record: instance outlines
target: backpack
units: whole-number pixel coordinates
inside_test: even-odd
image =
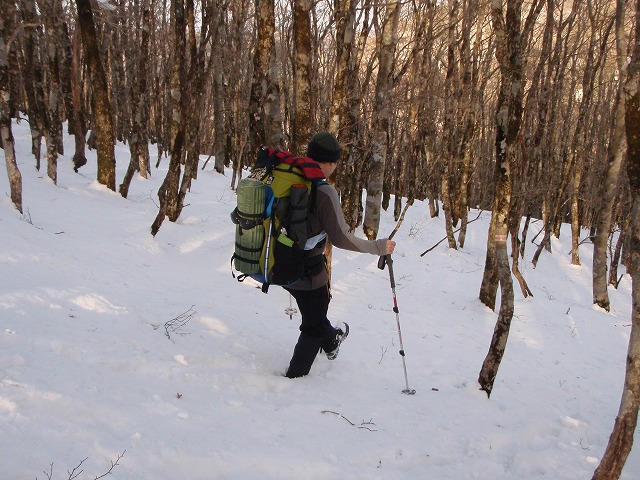
[[[319,184],[326,183],[324,175],[318,163],[309,157],[296,157],[289,152],[260,147],[256,162],[249,176],[239,182],[237,190],[237,206],[231,214],[232,221],[236,224],[234,253],[231,258],[232,265],[240,274],[236,279],[241,282],[249,277],[262,283],[262,291],[266,294],[270,285],[291,286],[304,276],[318,273],[324,266],[321,256],[308,258],[306,252],[321,244],[326,237],[325,231],[308,239],[307,213],[315,209],[316,190]]]

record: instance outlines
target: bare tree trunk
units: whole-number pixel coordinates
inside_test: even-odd
[[[365,234],[370,241],[377,237],[379,226],[385,164],[389,142],[389,123],[391,115],[390,95],[393,88],[393,81],[392,74],[394,62],[394,54],[397,41],[397,34],[401,5],[399,1],[392,1],[387,3],[381,41],[379,45],[379,64],[376,84],[372,126],[373,134],[371,149],[371,157],[367,193],[365,215],[363,227]]]
[[[47,100],[45,137],[47,149],[47,176],[57,185],[57,168],[58,152],[62,150],[62,132],[60,114],[61,97],[59,59],[58,53],[59,51],[58,38],[62,34],[61,23],[62,6],[59,0],[49,0],[40,6],[43,11],[43,16],[45,21],[46,57],[48,65],[47,72],[47,86],[45,95]]]
[[[214,118],[218,120],[215,123],[214,141],[215,171],[219,173],[224,173],[224,167],[228,165],[228,160],[225,154],[226,148],[225,141],[224,102],[223,89],[224,91],[222,71],[215,74],[214,83]]]
[[[608,154],[608,163],[605,180],[601,184],[599,195],[601,202],[597,219],[595,236],[593,240],[593,265],[592,269],[593,281],[593,303],[608,311],[610,310],[610,304],[607,287],[607,246],[611,233],[614,202],[618,191],[617,186],[622,166],[626,141],[624,128],[625,116],[625,110],[623,94],[623,79],[620,75],[613,122],[612,131]],[[616,18],[616,47],[618,68],[620,72],[626,71],[627,51],[625,43],[624,20]],[[624,15],[624,7],[616,15]]]
[[[458,249],[453,230],[456,220],[456,214],[453,205],[451,185],[454,181],[454,164],[457,160],[459,137],[460,133],[457,122],[458,118],[459,98],[458,65],[461,61],[456,55],[458,41],[458,34],[457,27],[460,2],[456,0],[449,2],[449,14],[447,46],[447,68],[445,82],[445,108],[443,132],[445,146],[441,182],[441,198],[445,221],[445,229],[449,248]]]
[[[73,115],[73,130],[75,145],[75,149],[73,158],[74,170],[77,174],[79,168],[83,166],[87,163],[86,154],[86,125],[82,95],[81,90],[82,78],[81,55],[82,46],[80,29],[76,28],[73,38],[71,61],[71,69],[69,72],[73,107],[72,111]]]
[[[41,156],[40,149],[44,133],[45,111],[45,104],[43,96],[42,69],[39,58],[39,39],[44,37],[36,9],[35,0],[23,0],[21,11],[23,23],[35,27],[25,29],[24,35],[25,67],[24,78],[28,104],[27,114],[28,112],[32,143],[32,153],[36,160],[36,169],[40,170]]]
[[[572,265],[580,265],[579,248],[580,220],[580,210],[579,206],[580,188],[582,176],[584,159],[580,159],[579,163],[576,166],[576,171],[572,178],[573,188],[571,196],[571,246],[571,261]]]
[[[570,164],[569,168],[574,170],[571,176],[572,191],[571,195],[572,265],[580,265],[579,252],[579,235],[581,222],[579,216],[580,209],[579,205],[580,189],[584,165],[588,162],[585,157],[588,153],[587,142],[588,131],[586,123],[593,104],[594,81],[600,65],[603,60],[607,45],[607,40],[613,24],[613,19],[602,34],[600,30],[603,20],[591,4],[591,1],[587,1],[588,13],[591,32],[585,68],[581,87],[582,95],[570,153]]]
[[[353,73],[353,64],[356,60],[354,53],[355,15],[355,10],[358,0],[346,0],[342,2],[336,2],[336,70],[328,131],[336,135],[343,147],[340,172],[336,171],[329,180],[339,192],[344,192],[342,207],[345,219],[354,219],[353,207],[350,196],[352,176],[355,171],[355,161],[353,144],[351,140],[357,133],[357,125],[351,118],[351,103],[349,99],[355,89]],[[332,257],[332,243],[328,239],[325,252],[329,276],[331,279]]]
[[[481,26],[484,19],[484,8],[480,9],[479,2],[469,2],[466,7],[463,22],[463,35],[464,41],[461,49],[462,65],[462,124],[463,134],[460,149],[460,157],[462,164],[458,197],[461,225],[457,240],[460,248],[464,248],[468,222],[470,180],[472,175],[472,161],[473,153],[472,149],[477,137],[477,119],[480,108],[480,69],[482,34],[483,30]],[[472,43],[471,34],[474,26],[476,30],[475,38]]]
[[[612,286],[617,289],[619,284],[620,279],[618,277],[618,265],[620,265],[622,248],[625,243],[625,238],[629,229],[628,223],[626,221],[620,228],[619,236],[614,249],[611,256],[610,267],[608,279],[608,284]]]
[[[256,152],[259,146],[266,144],[264,109],[268,78],[268,69],[275,42],[274,36],[275,24],[274,7],[273,0],[255,0],[257,38],[253,61],[253,74],[249,104],[249,152]]]
[[[593,480],[613,480],[618,479],[633,445],[634,435],[637,424],[640,405],[640,29],[640,0],[636,0],[635,37],[632,60],[628,68],[628,75],[625,87],[625,121],[628,150],[628,161],[627,170],[631,192],[632,203],[630,248],[632,285],[632,309],[631,320],[632,324],[627,356],[625,381],[619,411],[607,447],[600,464],[594,473]],[[625,4],[625,0],[617,0],[617,14],[618,24],[621,28]]]
[[[484,360],[478,379],[482,390],[490,396],[506,346],[514,311],[514,296],[513,285],[506,246],[506,242],[501,242],[505,245],[496,247],[496,259],[498,275],[500,280],[501,292],[501,301],[499,313],[488,352]]]
[[[539,109],[539,126],[534,138],[534,159],[539,177],[543,178],[544,191],[541,196],[540,204],[544,235],[533,256],[532,263],[535,268],[543,249],[551,252],[551,237],[556,216],[562,207],[563,197],[569,177],[565,160],[567,156],[565,147],[567,132],[557,126],[565,123],[561,117],[564,111],[571,111],[571,106],[576,95],[566,91],[565,84],[573,78],[567,73],[573,66],[568,64],[575,56],[576,45],[569,43],[569,39],[583,37],[584,33],[575,31],[580,25],[583,2],[573,2],[569,16],[561,22],[556,22],[555,45],[552,52],[547,74],[543,83],[543,95]],[[566,96],[569,100],[566,106],[562,106],[561,99]],[[548,9],[555,5],[550,2]]]
[[[4,16],[6,14],[8,18],[13,18],[13,4],[11,1],[5,8],[3,15],[0,19],[0,144],[4,150],[6,167],[9,181],[11,200],[20,213],[23,213],[22,200],[22,177],[16,161],[15,152],[14,141],[11,129],[9,75],[8,52],[11,48],[11,43],[9,38],[11,32],[7,31]]]
[[[362,122],[360,111],[362,101],[361,94],[362,93],[358,78],[360,67],[359,45],[355,37],[357,0],[349,0],[341,3],[336,21],[337,49],[337,62],[332,107],[329,120],[329,130],[337,136],[343,148],[341,164],[336,173],[336,188],[340,192],[344,217],[351,229],[355,230],[359,223],[360,217],[362,185],[361,181],[362,171],[362,160],[361,130]],[[363,5],[364,22],[361,27],[363,32],[367,32],[372,27],[368,17],[371,5]]]
[[[313,124],[311,72],[312,54],[311,28],[310,13],[312,6],[311,0],[299,0],[294,3],[293,23],[294,39],[294,70],[292,126],[292,137],[291,141],[292,151],[300,155],[305,154],[308,141],[312,135]]]
[[[213,104],[214,138],[213,143],[213,154],[215,157],[215,163],[214,170],[223,175],[225,166],[228,166],[229,160],[225,154],[226,150],[226,145],[225,130],[227,125],[225,122],[225,103],[229,101],[225,94],[222,54],[214,54],[213,65],[213,84],[212,88]],[[219,26],[216,31],[215,41],[221,41],[223,28],[222,27],[223,20],[219,20]]]
[[[130,94],[129,98],[131,103],[132,112],[131,131],[129,141],[130,161],[122,182],[119,187],[119,193],[127,199],[130,184],[137,171],[142,178],[148,178],[150,171],[150,159],[147,128],[148,118],[148,105],[147,72],[146,63],[149,53],[150,9],[149,0],[143,0],[142,11],[137,20],[138,26],[137,30],[140,35],[137,63],[134,67],[137,73],[135,78],[131,80]]]
[[[172,120],[171,129],[170,160],[168,172],[158,192],[158,196],[160,204],[159,211],[151,227],[151,232],[153,236],[157,234],[165,218],[168,217],[170,221],[176,221],[180,213],[178,200],[181,169],[185,154],[186,130],[186,94],[185,83],[186,58],[187,54],[185,32],[186,26],[184,2],[180,0],[172,0],[174,41],[174,46],[171,76]]]
[[[501,304],[498,318],[489,350],[481,368],[478,380],[482,389],[490,396],[506,345],[514,309],[514,294],[507,249],[507,240],[509,228],[511,196],[513,189],[513,179],[512,174],[515,170],[519,134],[522,117],[522,104],[524,87],[523,72],[523,55],[527,34],[539,12],[532,7],[524,27],[520,27],[523,0],[507,0],[506,17],[503,12],[502,2],[492,2],[493,29],[496,35],[496,58],[500,66],[501,82],[496,115],[496,138],[495,142],[496,156],[496,185],[492,216],[493,236],[488,239],[488,243],[494,243],[495,264],[485,266],[485,278],[491,278],[491,269],[496,268],[501,288]],[[485,290],[484,279],[481,294],[489,290]]]
[[[92,97],[93,123],[98,140],[97,153],[98,165],[97,178],[98,182],[115,192],[115,165],[114,141],[115,135],[111,115],[106,76],[101,62],[90,0],[76,0],[78,12],[78,24],[81,31],[86,60],[89,67],[90,79],[92,90]]]

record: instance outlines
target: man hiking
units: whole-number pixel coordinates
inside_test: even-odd
[[[349,325],[345,322],[334,328],[327,317],[328,307],[331,298],[328,275],[324,253],[327,237],[336,248],[380,256],[393,254],[396,244],[393,240],[381,239],[371,241],[357,237],[351,233],[343,215],[338,193],[333,186],[323,182],[317,186],[315,202],[315,207],[310,210],[307,217],[309,238],[317,238],[318,242],[307,254],[307,269],[310,273],[293,285],[286,288],[296,300],[302,319],[300,327],[300,334],[285,376],[291,378],[301,377],[308,374],[318,352],[322,349],[331,361],[337,357],[339,346],[349,333]],[[323,131],[314,135],[308,144],[307,156],[319,163],[325,178],[329,178],[336,168],[341,155],[342,149],[334,135]]]

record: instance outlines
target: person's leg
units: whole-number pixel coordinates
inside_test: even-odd
[[[304,333],[300,333],[296,346],[288,368],[285,375],[289,378],[295,378],[304,376],[308,374],[319,350],[321,346],[321,339],[308,335]]]
[[[302,316],[302,320],[300,328],[301,333],[295,348],[286,376],[292,378],[303,376],[308,374],[317,354],[321,347],[332,344],[331,338],[335,338],[336,332],[327,318],[329,299],[328,291],[326,287],[314,290],[288,290],[295,299]]]

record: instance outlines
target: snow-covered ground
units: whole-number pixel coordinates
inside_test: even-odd
[[[581,245],[582,267],[571,266],[569,231],[553,241],[553,254],[544,252],[535,270],[530,261],[536,247],[529,243],[521,267],[535,297],[524,299],[518,289],[510,339],[490,400],[476,382],[498,316],[478,301],[490,213],[470,225],[464,250],[449,250],[444,242],[423,257],[419,255],[445,236],[442,218],[429,218],[427,206],[419,201],[410,208],[398,233],[394,267],[409,386],[418,392],[413,396],[402,394],[405,382],[388,272],[377,269],[377,257],[334,250],[331,320],[350,322],[351,332],[333,363],[320,354],[307,378],[292,380],[283,377],[298,335],[299,315],[288,317],[289,295],[274,286],[266,296],[253,284],[232,279],[230,265],[235,230],[228,217],[236,202],[229,176],[200,170],[178,223],[165,222],[155,239],[149,231],[158,209],[156,192],[167,170],[167,158],[148,180],[135,177],[127,200],[96,183],[95,151],[78,175],[72,171],[73,137],[66,137],[66,155],[59,159],[58,186],[34,168],[27,121],[13,125],[23,180],[23,216],[11,204],[6,174],[0,175],[0,479],[54,479],[94,479],[111,469],[111,479],[442,479],[590,479],[605,449],[619,407],[631,319],[631,278],[625,274],[618,290],[611,290],[611,313],[591,306],[591,245]],[[640,479],[640,434],[636,433],[636,442],[621,478]],[[118,185],[130,160],[127,146],[117,145]],[[383,213],[381,232],[389,234],[395,225],[391,212]],[[535,223],[530,238],[542,227]]]

